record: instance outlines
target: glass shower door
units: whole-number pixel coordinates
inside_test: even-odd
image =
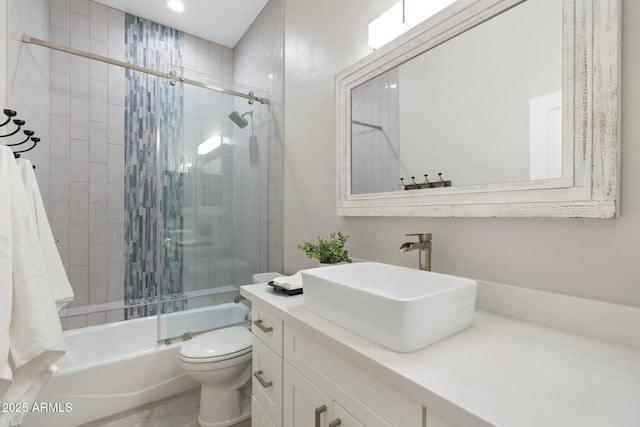
[[[266,116],[267,107],[257,103],[250,105],[247,100],[178,81],[175,85],[163,84],[160,89],[158,134],[159,180],[159,232],[162,245],[162,263],[159,281],[159,339],[177,338],[186,333],[195,333],[216,328],[220,324],[210,322],[215,316],[207,313],[210,307],[233,301],[238,294],[238,285],[250,283],[252,273],[263,271],[266,261],[266,191],[266,154],[261,162],[260,152],[266,150],[268,127],[263,124],[262,115]],[[245,115],[247,126],[241,130],[228,116],[239,107]],[[207,76],[198,75],[192,78],[203,81]]]

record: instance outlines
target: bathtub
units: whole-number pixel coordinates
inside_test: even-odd
[[[163,315],[159,322],[156,316],[77,329],[63,332],[67,353],[56,363],[59,371],[36,401],[49,403],[50,412],[30,413],[25,416],[22,425],[26,427],[55,426],[66,427],[79,425],[184,391],[200,386],[187,376],[178,365],[178,354],[182,343],[166,344],[157,342],[158,326],[161,332],[168,333],[179,325],[182,331],[196,331],[219,328],[233,324],[248,323],[249,310],[244,304],[226,303],[218,305]]]

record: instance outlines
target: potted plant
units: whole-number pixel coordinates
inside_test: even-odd
[[[297,247],[305,252],[308,258],[313,259],[317,259],[321,265],[324,264],[349,263],[353,262],[348,255],[348,251],[343,247],[349,236],[338,232],[330,232],[327,238],[318,237],[316,241],[312,242],[307,241],[302,244],[297,245]]]

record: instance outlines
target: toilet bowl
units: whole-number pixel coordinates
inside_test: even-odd
[[[190,377],[201,383],[200,406],[198,421],[201,427],[215,427],[230,426],[250,418],[250,399],[252,347],[252,334],[246,327],[237,326],[217,330],[200,335],[186,342],[182,345],[179,357],[180,365]]]

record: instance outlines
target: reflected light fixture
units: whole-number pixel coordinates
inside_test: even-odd
[[[180,12],[184,11],[185,7],[182,1],[180,0],[168,0],[167,2],[167,6],[172,10],[176,12]]]
[[[417,25],[438,12],[456,1],[457,0],[403,0],[396,4],[369,24],[368,31],[368,43],[370,47],[377,49],[399,36],[412,27]]]
[[[197,151],[199,155],[204,155],[214,150],[222,145],[222,135],[213,135],[205,141],[198,145]]]
[[[403,2],[401,1],[392,7],[370,23],[368,27],[368,43],[372,48],[377,49],[394,39],[408,30],[410,27],[403,22]]]
[[[415,26],[432,16],[456,1],[457,0],[404,0],[404,22],[411,27]]]

